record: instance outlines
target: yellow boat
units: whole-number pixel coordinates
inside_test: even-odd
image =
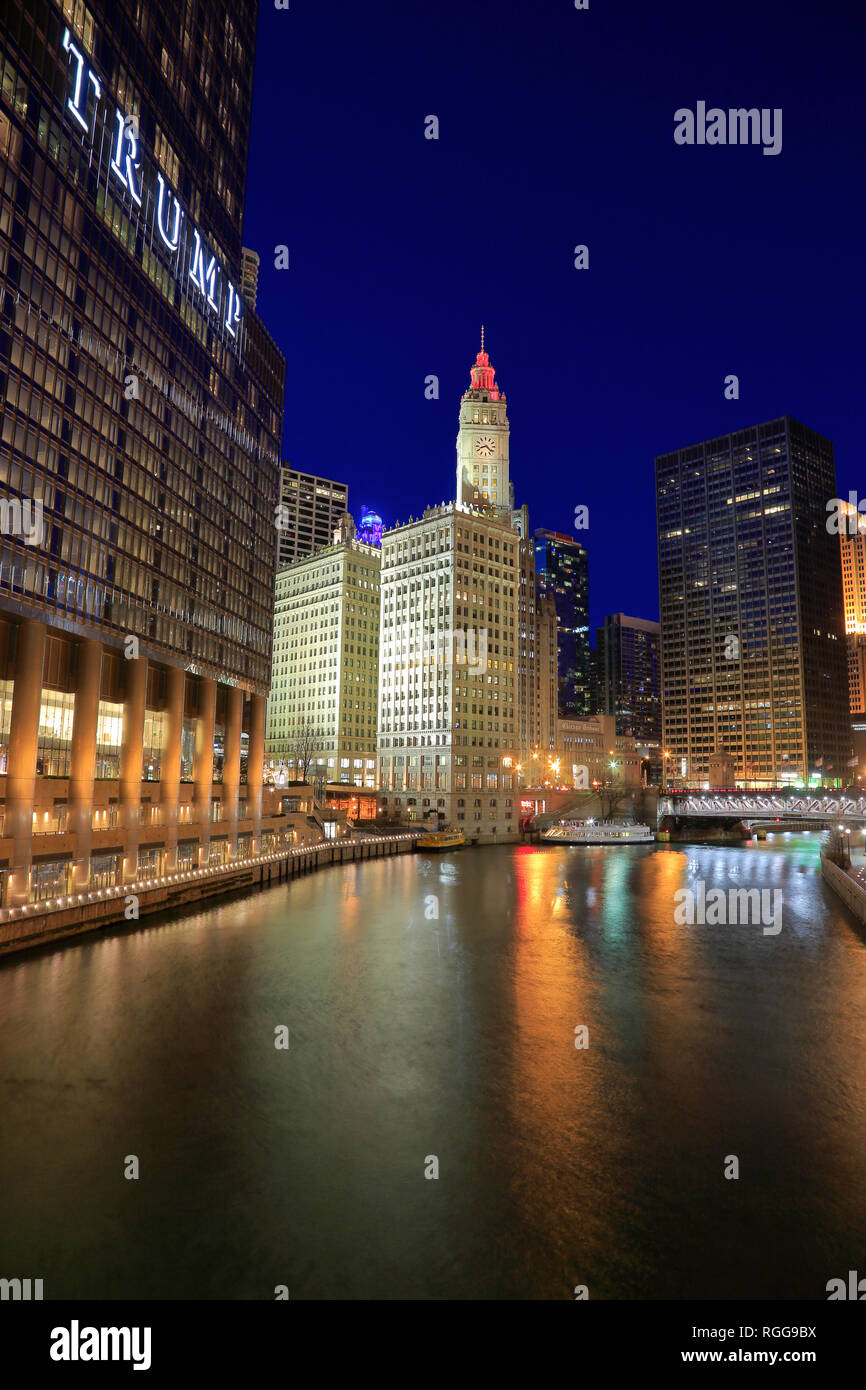
[[[419,837],[417,844],[419,849],[430,850],[446,850],[455,849],[465,844],[465,834],[459,830],[446,827],[441,830],[425,834]]]

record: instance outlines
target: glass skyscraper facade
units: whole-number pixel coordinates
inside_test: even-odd
[[[534,532],[536,573],[539,597],[553,597],[557,619],[558,677],[559,716],[566,718],[580,717],[590,713],[591,672],[590,667],[588,554],[580,542],[565,534],[539,529]]]
[[[265,698],[269,682],[285,361],[254,312],[241,298],[241,236],[252,91],[256,3],[167,0],[9,0],[0,28],[0,687],[2,695],[3,912],[100,885],[149,881],[184,864],[205,867],[248,855],[274,834],[260,819]]]
[[[662,664],[663,745],[671,754],[669,768],[672,782],[699,786],[708,779],[711,754],[729,754],[739,781],[762,787],[804,782],[845,783],[850,742],[839,541],[827,527],[827,502],[837,494],[832,442],[787,416],[656,458],[656,479]]]

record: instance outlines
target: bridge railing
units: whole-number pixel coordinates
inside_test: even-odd
[[[766,819],[786,818],[826,820],[866,819],[866,796],[786,793],[782,794],[737,792],[723,793],[670,793],[658,799],[659,816],[732,816]]]

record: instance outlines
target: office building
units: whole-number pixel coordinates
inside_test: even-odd
[[[257,306],[258,276],[260,263],[258,252],[243,246],[241,264],[241,292],[245,301],[250,308],[255,310]]]
[[[519,536],[508,518],[451,504],[427,509],[421,518],[386,532],[383,537],[381,635],[379,679],[378,758],[383,805],[389,817],[422,821],[431,818],[461,827],[469,838],[484,843],[503,842],[517,837],[515,750],[517,735],[517,592],[519,585]]]
[[[278,568],[282,568],[331,544],[333,536],[342,516],[348,511],[348,485],[294,470],[284,463],[281,470],[280,483],[280,503],[277,518],[278,546]]]
[[[827,502],[837,494],[832,442],[790,418],[784,417],[657,457],[656,479],[661,636],[662,737],[668,785],[703,785],[708,782],[710,756],[725,753],[732,759],[738,782],[757,787],[797,783],[837,785],[846,781],[850,742],[839,542],[827,527]]]
[[[179,10],[157,0],[127,24],[108,0],[33,5],[11,0],[0,26],[0,403],[3,409],[0,448],[0,766],[2,903],[6,918],[39,903],[85,900],[108,888],[253,856],[282,833],[262,796],[264,706],[270,680],[275,528],[284,383],[284,359],[238,291],[255,32],[254,0]]]
[[[596,630],[595,677],[597,712],[614,716],[617,735],[633,737],[639,741],[659,741],[661,734],[661,709],[659,672],[660,623],[618,613],[606,616],[602,625]]]
[[[375,788],[381,548],[356,540],[352,519],[346,515],[336,529],[337,541],[277,572],[272,686],[267,710],[266,755],[276,770],[285,769],[290,780],[304,781],[313,777],[368,788]]]
[[[567,535],[546,530],[535,530],[535,562],[539,593],[553,599],[557,615],[558,673],[558,712],[561,717],[582,717],[590,712],[591,679],[590,666],[588,554],[582,543]]]
[[[839,531],[842,573],[843,607],[849,678],[849,706],[852,714],[866,714],[866,518],[850,502],[843,502],[839,510]]]
[[[577,790],[592,790],[601,787],[632,790],[641,785],[642,763],[640,750],[632,736],[617,734],[615,716],[607,714],[598,714],[576,719],[558,719],[556,743],[552,754],[547,757],[547,777],[555,780],[557,785],[567,786]]]

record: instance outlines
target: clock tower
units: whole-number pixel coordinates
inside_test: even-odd
[[[495,371],[484,348],[484,329],[482,325],[481,348],[471,369],[471,385],[461,399],[457,445],[457,503],[470,506],[490,506],[510,512],[513,505],[513,499],[509,473],[509,424],[507,418],[505,393],[500,391],[495,379]]]

